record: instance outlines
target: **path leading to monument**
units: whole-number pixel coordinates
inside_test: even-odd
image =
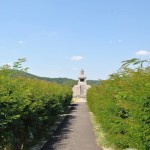
[[[73,105],[71,111],[65,119],[64,121],[55,133],[53,137],[48,141],[42,149],[43,150],[103,150],[97,146],[96,143],[96,139],[94,134],[92,125],[90,121],[88,110],[85,100],[86,99],[80,99],[75,103]]]

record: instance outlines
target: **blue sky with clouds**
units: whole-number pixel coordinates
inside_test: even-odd
[[[82,68],[85,70],[86,74],[89,79],[106,79],[108,75],[116,71],[120,66],[121,61],[135,57],[142,58],[142,59],[149,58],[150,54],[150,8],[149,10],[150,0],[0,0],[0,66],[7,63],[11,64],[19,58],[27,57],[27,61],[25,65],[29,67],[29,72],[40,76],[55,77],[65,77],[77,79],[79,72]]]

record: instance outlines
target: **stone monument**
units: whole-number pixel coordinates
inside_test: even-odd
[[[73,90],[73,98],[86,98],[86,95],[87,91],[91,86],[87,84],[86,80],[86,76],[84,75],[84,71],[83,68],[80,72],[79,81],[78,79],[78,83],[76,86],[75,84],[72,90]]]

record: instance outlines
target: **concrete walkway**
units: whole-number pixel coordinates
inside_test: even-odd
[[[79,101],[73,104],[72,107],[70,114],[66,117],[64,121],[55,133],[53,137],[49,140],[41,150],[103,150],[97,146],[96,143],[96,139],[94,134],[92,125],[90,121],[89,116],[88,109],[86,104],[85,99],[79,99]]]

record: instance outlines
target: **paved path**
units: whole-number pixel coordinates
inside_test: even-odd
[[[90,123],[89,115],[86,103],[84,99],[80,99],[79,101],[74,104],[73,105],[70,113],[55,133],[53,137],[49,140],[41,150],[103,150],[99,148],[98,148],[96,144],[96,139],[93,131],[91,121]]]

